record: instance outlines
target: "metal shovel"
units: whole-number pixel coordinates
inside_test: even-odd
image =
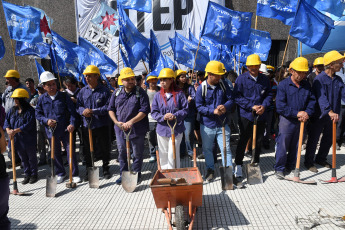
[[[254,163],[255,159],[256,143],[257,122],[257,121],[259,117],[256,113],[256,111],[253,111],[254,122],[253,127],[252,149],[252,158],[251,163],[246,165],[246,169],[247,181],[249,185],[259,184],[263,183],[262,173],[260,169],[260,167],[258,163]]]
[[[47,176],[46,187],[46,197],[55,197],[57,184],[57,177],[55,174],[55,168],[54,161],[55,155],[54,157],[55,147],[55,138],[54,133],[56,127],[57,127],[57,123],[56,125],[54,128],[50,128],[50,129],[52,133],[51,142],[51,176]]]
[[[123,131],[126,137],[126,143],[127,157],[128,167],[128,171],[123,171],[122,174],[122,186],[125,191],[130,193],[134,191],[138,182],[138,173],[131,170],[130,147],[129,136],[131,132],[132,129],[131,128],[127,134],[123,129]]]
[[[294,181],[294,182],[306,184],[316,184],[316,182],[314,181],[304,181],[300,180],[300,176],[299,178],[300,172],[300,166],[301,152],[303,139],[304,125],[305,123],[302,121],[300,125],[299,141],[298,148],[297,156],[296,167],[294,172],[294,176],[293,178],[289,178],[285,177],[286,180]]]
[[[173,168],[176,168],[177,167],[176,156],[176,152],[175,139],[175,135],[174,131],[177,124],[177,120],[178,119],[174,118],[175,122],[173,126],[170,125],[169,120],[167,120],[167,123],[171,130],[172,147],[173,153],[173,158],[174,164]]]
[[[222,125],[223,143],[223,151],[224,165],[219,167],[220,171],[221,178],[222,190],[233,190],[233,171],[232,166],[227,166],[227,155],[226,142],[225,129],[225,125],[226,117],[223,122],[222,120]]]
[[[88,172],[89,186],[91,188],[99,188],[99,171],[98,167],[95,167],[94,164],[94,153],[93,142],[91,126],[92,118],[88,119],[87,117],[86,120],[88,124],[88,132],[89,136],[90,150],[92,166],[87,168]]]
[[[66,183],[66,187],[69,188],[76,188],[76,183],[74,183],[72,178],[73,162],[73,156],[72,158],[73,150],[73,132],[70,132],[69,135],[69,181],[70,182]]]

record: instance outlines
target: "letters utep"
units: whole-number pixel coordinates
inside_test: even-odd
[[[49,55],[50,49],[50,45],[49,45],[46,43],[42,42],[34,44],[33,44],[26,42],[17,41],[16,44],[15,56],[21,56],[30,55],[35,56],[40,58],[44,58],[48,56],[46,55]]]

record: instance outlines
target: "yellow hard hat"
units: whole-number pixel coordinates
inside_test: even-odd
[[[91,65],[87,66],[83,73],[84,75],[89,74],[96,74],[100,75],[100,71],[98,67],[94,65]]]
[[[268,71],[275,71],[275,68],[273,66],[269,65],[266,66]]]
[[[20,75],[18,71],[14,70],[8,70],[5,76],[3,77],[8,78],[13,78],[11,77],[19,79],[20,77]]]
[[[173,70],[169,68],[165,68],[161,70],[159,74],[158,79],[169,78],[174,78],[174,79],[176,78],[175,74]]]
[[[21,88],[16,88],[18,89],[15,89],[11,96],[13,98],[29,98],[29,94],[26,90]]]
[[[132,69],[128,67],[123,68],[120,72],[120,77],[118,77],[122,79],[120,80],[132,77],[135,77],[135,75]]]
[[[158,79],[158,77],[153,75],[151,75],[147,77],[146,82],[148,82],[150,80],[154,79]]]
[[[261,60],[259,56],[260,55],[254,54],[252,54],[248,56],[246,62],[246,66],[250,66],[261,65]]]
[[[222,65],[223,70],[227,70],[226,69],[223,63],[221,63]]]
[[[291,68],[295,70],[296,71],[304,72],[308,72],[309,71],[308,62],[306,58],[302,57],[299,57],[297,58],[289,64],[291,65],[288,67]]]
[[[187,74],[187,72],[183,70],[182,70],[179,69],[175,71],[175,73],[176,77],[177,77],[183,74]]]
[[[324,58],[322,57],[318,57],[320,58],[316,58],[314,61],[313,66],[320,65],[324,65]]]
[[[333,50],[334,51],[331,51],[325,54],[323,58],[324,58],[324,65],[326,66],[335,61],[337,61],[341,59],[344,59],[344,56],[342,55],[337,51]]]
[[[205,72],[205,77],[207,77],[209,72],[210,73],[217,75],[224,75],[225,73],[223,67],[224,67],[223,63],[222,63],[218,61],[211,61],[206,65]]]

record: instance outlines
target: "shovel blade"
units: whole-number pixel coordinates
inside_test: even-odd
[[[46,197],[55,197],[56,193],[57,181],[57,176],[47,176],[46,187]]]
[[[122,174],[122,186],[125,191],[130,193],[134,191],[136,187],[138,178],[138,173],[130,172],[132,171],[123,171]]]
[[[260,184],[264,183],[263,182],[262,173],[259,165],[255,165],[247,164],[246,167],[247,183],[251,185]]]
[[[225,167],[220,167],[221,182],[222,186],[222,190],[233,190],[233,177],[232,166],[229,166]]]
[[[96,167],[90,167],[89,166],[88,171],[89,187],[92,188],[99,188],[99,169]]]

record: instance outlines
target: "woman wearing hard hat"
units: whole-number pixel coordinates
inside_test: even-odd
[[[4,127],[10,139],[13,139],[15,148],[18,154],[21,159],[24,169],[25,176],[22,184],[30,183],[31,184],[36,183],[38,179],[37,156],[36,154],[37,138],[35,111],[32,107],[27,101],[27,99],[29,96],[28,92],[24,89],[18,88],[13,93],[11,97],[14,98],[15,105],[9,111],[6,115]]]
[[[157,136],[161,168],[165,169],[180,168],[180,146],[182,139],[183,133],[185,129],[184,124],[184,120],[188,112],[188,102],[183,92],[176,87],[175,80],[175,74],[173,70],[169,68],[163,68],[157,78],[160,80],[161,88],[160,92],[155,95],[153,100],[151,112],[152,117],[157,121]],[[176,167],[174,162],[173,155],[171,134],[171,130],[166,122],[170,122],[172,127],[176,121],[177,123],[174,133],[175,131]]]

